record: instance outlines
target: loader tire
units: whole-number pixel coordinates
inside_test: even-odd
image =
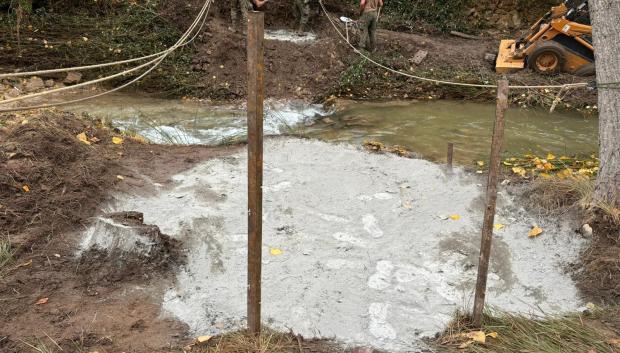
[[[528,67],[533,70],[541,74],[548,75],[552,75],[560,73],[566,61],[566,53],[561,45],[551,42],[545,42],[538,45],[527,59]]]

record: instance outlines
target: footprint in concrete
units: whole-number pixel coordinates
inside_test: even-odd
[[[333,238],[339,241],[349,243],[356,246],[363,247],[367,247],[367,242],[362,239],[356,237],[350,234],[342,232],[337,232],[332,235]]]
[[[362,221],[364,229],[367,232],[374,238],[379,238],[383,236],[384,234],[381,228],[379,227],[377,219],[371,214],[367,214],[362,217]]]
[[[396,333],[394,329],[387,321],[388,312],[390,304],[386,303],[371,303],[368,310],[369,316],[369,330],[372,335],[378,338],[395,339],[396,337]]]
[[[367,284],[370,288],[379,290],[383,290],[388,288],[391,284],[391,276],[394,269],[393,265],[390,261],[382,260],[377,262],[376,268],[376,272],[370,276]]]

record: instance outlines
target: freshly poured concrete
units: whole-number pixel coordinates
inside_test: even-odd
[[[453,176],[445,174],[443,167],[426,161],[365,153],[349,146],[341,146],[315,141],[279,138],[265,141],[263,283],[263,320],[274,328],[290,329],[305,336],[332,337],[353,344],[368,344],[394,351],[414,351],[420,347],[419,337],[439,331],[455,310],[472,305],[483,204],[481,179],[456,170]],[[216,333],[243,326],[246,307],[246,155],[244,151],[236,156],[211,160],[174,177],[175,185],[150,196],[119,199],[111,211],[138,211],[144,213],[145,223],[159,226],[162,232],[181,240],[190,250],[187,266],[178,272],[177,286],[167,291],[162,309],[187,323],[196,334]],[[580,305],[574,285],[560,266],[575,259],[581,244],[568,225],[564,227],[532,217],[503,193],[499,197],[497,223],[505,224],[505,228],[495,232],[487,302],[506,310],[555,312],[575,309]],[[539,238],[531,239],[526,235],[534,222],[546,230]],[[282,249],[282,255],[272,255],[272,249]],[[453,220],[448,215],[459,215],[461,219]]]

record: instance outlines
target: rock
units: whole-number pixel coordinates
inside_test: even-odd
[[[68,72],[63,82],[66,84],[76,84],[80,82],[82,78],[82,74],[78,72]]]
[[[593,231],[590,225],[586,223],[587,224],[582,225],[582,226],[580,229],[580,233],[585,237],[591,237],[593,233]]]
[[[45,86],[49,88],[54,87],[55,83],[53,79],[49,79],[44,82]]]
[[[41,78],[34,76],[25,82],[24,86],[24,90],[27,92],[31,92],[36,91],[45,87],[45,83],[44,82]]]
[[[326,124],[333,124],[334,122],[334,120],[328,117],[326,117],[322,119],[322,122]]]
[[[20,95],[22,93],[16,88],[12,88],[7,92],[5,96],[9,98],[14,98]]]
[[[490,53],[485,53],[484,58],[484,60],[490,63],[495,63],[496,59],[496,54]]]
[[[417,65],[420,65],[422,62],[427,57],[428,53],[428,51],[424,50],[418,50],[412,59],[410,59],[410,61]]]

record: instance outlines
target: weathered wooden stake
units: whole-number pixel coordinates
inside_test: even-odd
[[[454,143],[450,142],[448,143],[447,152],[447,167],[449,171],[451,171],[453,167],[453,157]]]
[[[248,152],[248,283],[247,312],[248,328],[251,333],[259,334],[261,329],[261,276],[262,244],[262,196],[263,174],[263,114],[264,92],[264,58],[263,54],[264,42],[264,14],[260,12],[248,12],[247,42],[248,82],[247,104]]]
[[[496,114],[494,129],[493,133],[486,196],[486,203],[483,224],[480,250],[478,271],[473,311],[473,326],[480,327],[482,320],[485,299],[488,270],[489,265],[497,195],[497,191],[498,177],[500,169],[500,156],[503,144],[505,120],[504,118],[508,105],[508,95],[509,87],[507,79],[501,79],[498,83]]]

